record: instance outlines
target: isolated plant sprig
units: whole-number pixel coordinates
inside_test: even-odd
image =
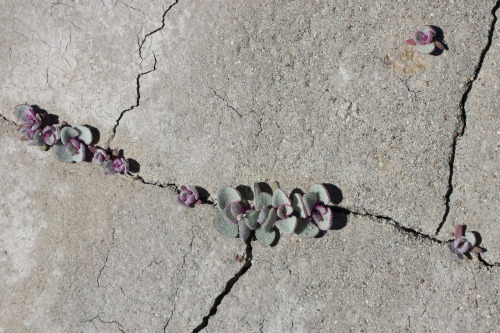
[[[16,118],[21,124],[18,130],[24,135],[20,140],[27,141],[31,145],[37,146],[42,150],[47,150],[52,146],[55,158],[64,163],[82,162],[86,160],[89,151],[94,154],[92,159],[92,163],[102,165],[106,174],[125,173],[129,171],[129,161],[123,157],[123,153],[115,149],[110,154],[104,149],[95,147],[91,145],[94,139],[91,131],[88,127],[83,125],[71,126],[65,122],[58,124],[51,124],[48,115],[42,112],[37,112],[34,108],[27,104],[23,104],[15,106],[14,113]]]
[[[446,246],[447,250],[454,260],[462,260],[466,254],[471,253],[480,253],[484,252],[484,249],[478,246],[477,247],[478,241],[477,233],[473,231],[465,231],[465,225],[458,225],[455,230],[454,237],[455,235],[455,240],[452,242],[448,242]]]
[[[407,40],[406,43],[409,45],[416,45],[416,50],[424,54],[428,54],[433,53],[436,47],[442,50],[445,49],[443,44],[439,41],[435,40],[436,32],[431,26],[427,25],[421,25],[416,28],[416,32],[414,34],[413,38]]]

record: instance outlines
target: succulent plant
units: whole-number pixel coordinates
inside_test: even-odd
[[[469,253],[481,253],[485,250],[477,246],[477,237],[476,232],[469,231],[465,232],[465,225],[458,225],[455,230],[455,240],[446,244],[447,250],[454,260],[461,260],[464,258],[464,254]]]
[[[107,160],[103,161],[103,163],[102,164],[106,174],[125,173],[129,171],[129,164],[128,160],[123,157],[118,151],[117,149],[113,149],[111,153],[111,157]]]
[[[14,112],[17,121],[21,123],[21,125],[18,129],[24,136],[25,140],[32,141],[35,135],[35,132],[42,127],[46,115],[43,113],[38,113],[30,106],[26,104],[16,105]]]
[[[92,145],[89,145],[88,148],[91,152],[93,154],[92,163],[97,165],[101,165],[106,161],[110,160],[110,157],[105,150],[98,148]]]
[[[194,205],[201,204],[201,200],[199,198],[199,194],[197,189],[193,186],[186,186],[182,185],[180,188],[180,193],[178,198],[178,202],[181,206],[188,207],[193,207]]]
[[[311,186],[309,191],[302,196],[298,193],[295,193],[292,198],[292,204],[294,208],[300,215],[295,232],[300,236],[304,238],[309,238],[317,236],[320,230],[325,231],[331,228],[333,221],[333,216],[331,208],[326,206],[330,204],[330,195],[324,186],[320,184],[315,184]]]
[[[427,25],[421,25],[416,28],[416,31],[412,39],[409,39],[405,42],[409,45],[416,45],[416,49],[421,53],[428,54],[432,53],[435,49],[437,47],[442,50],[444,50],[444,47],[442,43],[434,39],[436,32],[431,26]]]
[[[55,156],[59,161],[67,163],[77,162],[81,162],[85,159],[86,153],[86,146],[92,142],[92,133],[86,126],[76,126],[72,127],[66,126],[61,129],[61,141],[55,143],[53,147]]]

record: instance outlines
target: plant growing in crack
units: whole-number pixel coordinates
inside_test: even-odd
[[[201,202],[198,190],[193,186],[186,185],[186,186],[182,185],[180,188],[180,194],[179,192],[178,202],[181,206],[186,207],[193,207],[196,205],[201,204]]]
[[[471,231],[465,231],[465,225],[458,225],[455,230],[454,237],[455,235],[455,240],[447,243],[446,247],[449,253],[454,260],[461,260],[470,253],[481,253],[485,251],[482,247],[477,246],[478,242],[478,236],[477,232]]]
[[[221,187],[217,192],[217,202],[218,212],[214,221],[215,228],[226,237],[238,237],[245,242],[254,233],[257,240],[264,246],[269,246],[275,241],[279,232],[286,235],[297,234],[303,238],[309,238],[317,236],[320,230],[327,230],[331,228],[333,219],[331,208],[327,206],[330,202],[330,197],[325,187],[319,184],[311,186],[310,191],[302,196],[298,193],[294,193],[291,200],[279,186],[278,182],[272,182],[270,192],[263,191],[259,183],[252,184],[252,197],[245,197],[236,189],[229,187]]]
[[[48,115],[43,111],[37,111],[34,107],[27,104],[16,105],[14,110],[14,114],[17,120],[22,125],[17,129],[23,134],[22,141],[28,141],[30,145],[38,146],[42,150],[48,150],[51,146],[57,160],[65,163],[82,162],[86,160],[88,149],[93,153],[92,164],[102,165],[106,174],[122,173],[126,173],[130,171],[129,161],[123,157],[123,152],[113,149],[109,155],[106,150],[91,145],[94,137],[90,128],[84,125],[71,126],[63,121],[61,125],[55,124],[51,124]]]
[[[442,50],[445,49],[444,45],[439,41],[435,39],[436,32],[431,26],[427,25],[419,25],[416,29],[413,38],[406,40],[406,44],[411,45],[416,45],[416,50],[424,54],[429,54],[435,51],[436,47]]]

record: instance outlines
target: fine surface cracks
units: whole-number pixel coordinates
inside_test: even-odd
[[[450,211],[450,201],[453,190],[453,186],[454,166],[458,139],[464,135],[467,123],[465,103],[466,105],[469,94],[473,87],[474,82],[478,77],[487,53],[492,45],[493,34],[497,20],[496,12],[500,6],[500,1],[497,1],[491,12],[493,19],[488,34],[488,39],[487,44],[481,53],[479,60],[472,77],[467,83],[465,91],[460,102],[460,111],[458,115],[458,128],[454,131],[451,152],[449,160],[449,168],[448,189],[445,195],[445,211],[441,221],[435,233],[436,237],[438,235],[446,221]]]

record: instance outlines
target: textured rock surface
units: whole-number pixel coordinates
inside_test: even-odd
[[[315,240],[300,240],[296,237],[283,239],[275,248],[264,248],[255,244],[253,251],[253,265],[219,306],[217,315],[210,320],[205,332],[356,332],[365,331],[374,332],[479,331],[484,332],[495,331],[500,323],[500,309],[498,285],[499,279],[499,267],[489,270],[477,262],[454,262],[448,257],[442,244],[436,241],[420,238],[389,225],[364,217],[350,217],[345,228]]]
[[[142,162],[141,174],[148,180],[169,183],[196,183],[214,193],[219,185],[249,184],[256,180],[275,179],[291,190],[295,187],[305,188],[316,181],[336,184],[345,193],[343,205],[353,209],[391,217],[407,226],[431,233],[435,231],[443,215],[444,199],[448,184],[450,148],[453,133],[458,125],[459,106],[468,77],[472,76],[481,51],[485,47],[492,17],[490,4],[482,3],[472,9],[467,1],[456,2],[453,7],[436,5],[432,2],[422,2],[409,9],[402,4],[386,3],[374,7],[350,1],[300,3],[295,1],[237,1],[213,2],[179,2],[168,15],[170,26],[151,36],[149,48],[158,60],[157,69],[141,81],[141,106],[124,115],[113,144],[128,147]],[[420,54],[403,42],[412,35],[417,23],[424,19],[442,28],[449,50],[437,57]]]
[[[210,311],[213,301],[223,290],[227,281],[239,271],[244,263],[234,259],[245,254],[245,245],[238,240],[220,242],[220,236],[212,226],[212,218],[216,209],[208,204],[191,211],[179,206],[172,190],[112,176],[106,176],[97,168],[90,164],[69,165],[59,163],[51,156],[19,141],[13,125],[0,119],[2,145],[0,167],[2,171],[1,193],[10,194],[2,198],[0,213],[0,299],[0,332],[107,332],[121,329],[126,332],[141,330],[159,332],[168,324],[170,330],[180,332],[197,326]]]
[[[498,79],[499,35],[492,27],[500,1],[472,3],[468,1],[406,3],[391,0],[369,6],[359,1],[130,1],[79,1],[31,2],[4,3],[0,15],[0,156],[0,332],[205,332],[348,331],[495,331],[500,323],[498,226],[499,222],[498,143]],[[342,191],[339,213],[348,224],[339,223],[322,238],[305,241],[284,237],[272,249],[223,238],[211,225],[217,209],[207,204],[191,210],[177,206],[174,188],[186,184],[204,187],[214,198],[217,187],[277,179],[287,192],[318,182],[335,184]],[[90,124],[100,131],[101,145],[121,148],[140,164],[139,177],[103,176],[102,170],[89,164],[62,164],[51,155],[20,142],[12,111],[15,105],[25,102],[37,105],[71,124]],[[443,249],[458,222],[480,232],[488,252],[470,261],[453,262]],[[437,56],[421,55],[404,42],[421,23],[436,24],[443,32],[448,50]]]
[[[475,82],[465,105],[466,117],[466,125],[463,137],[458,138],[457,150],[454,166],[453,192],[451,196],[449,222],[443,229],[444,235],[450,235],[458,224],[466,224],[470,230],[480,231],[483,241],[483,245],[489,250],[482,256],[490,263],[500,263],[500,211],[500,99],[500,84],[498,79],[500,75],[500,36],[497,32],[493,37],[491,48],[486,56],[479,76]],[[500,26],[497,22],[496,27],[496,32]]]

